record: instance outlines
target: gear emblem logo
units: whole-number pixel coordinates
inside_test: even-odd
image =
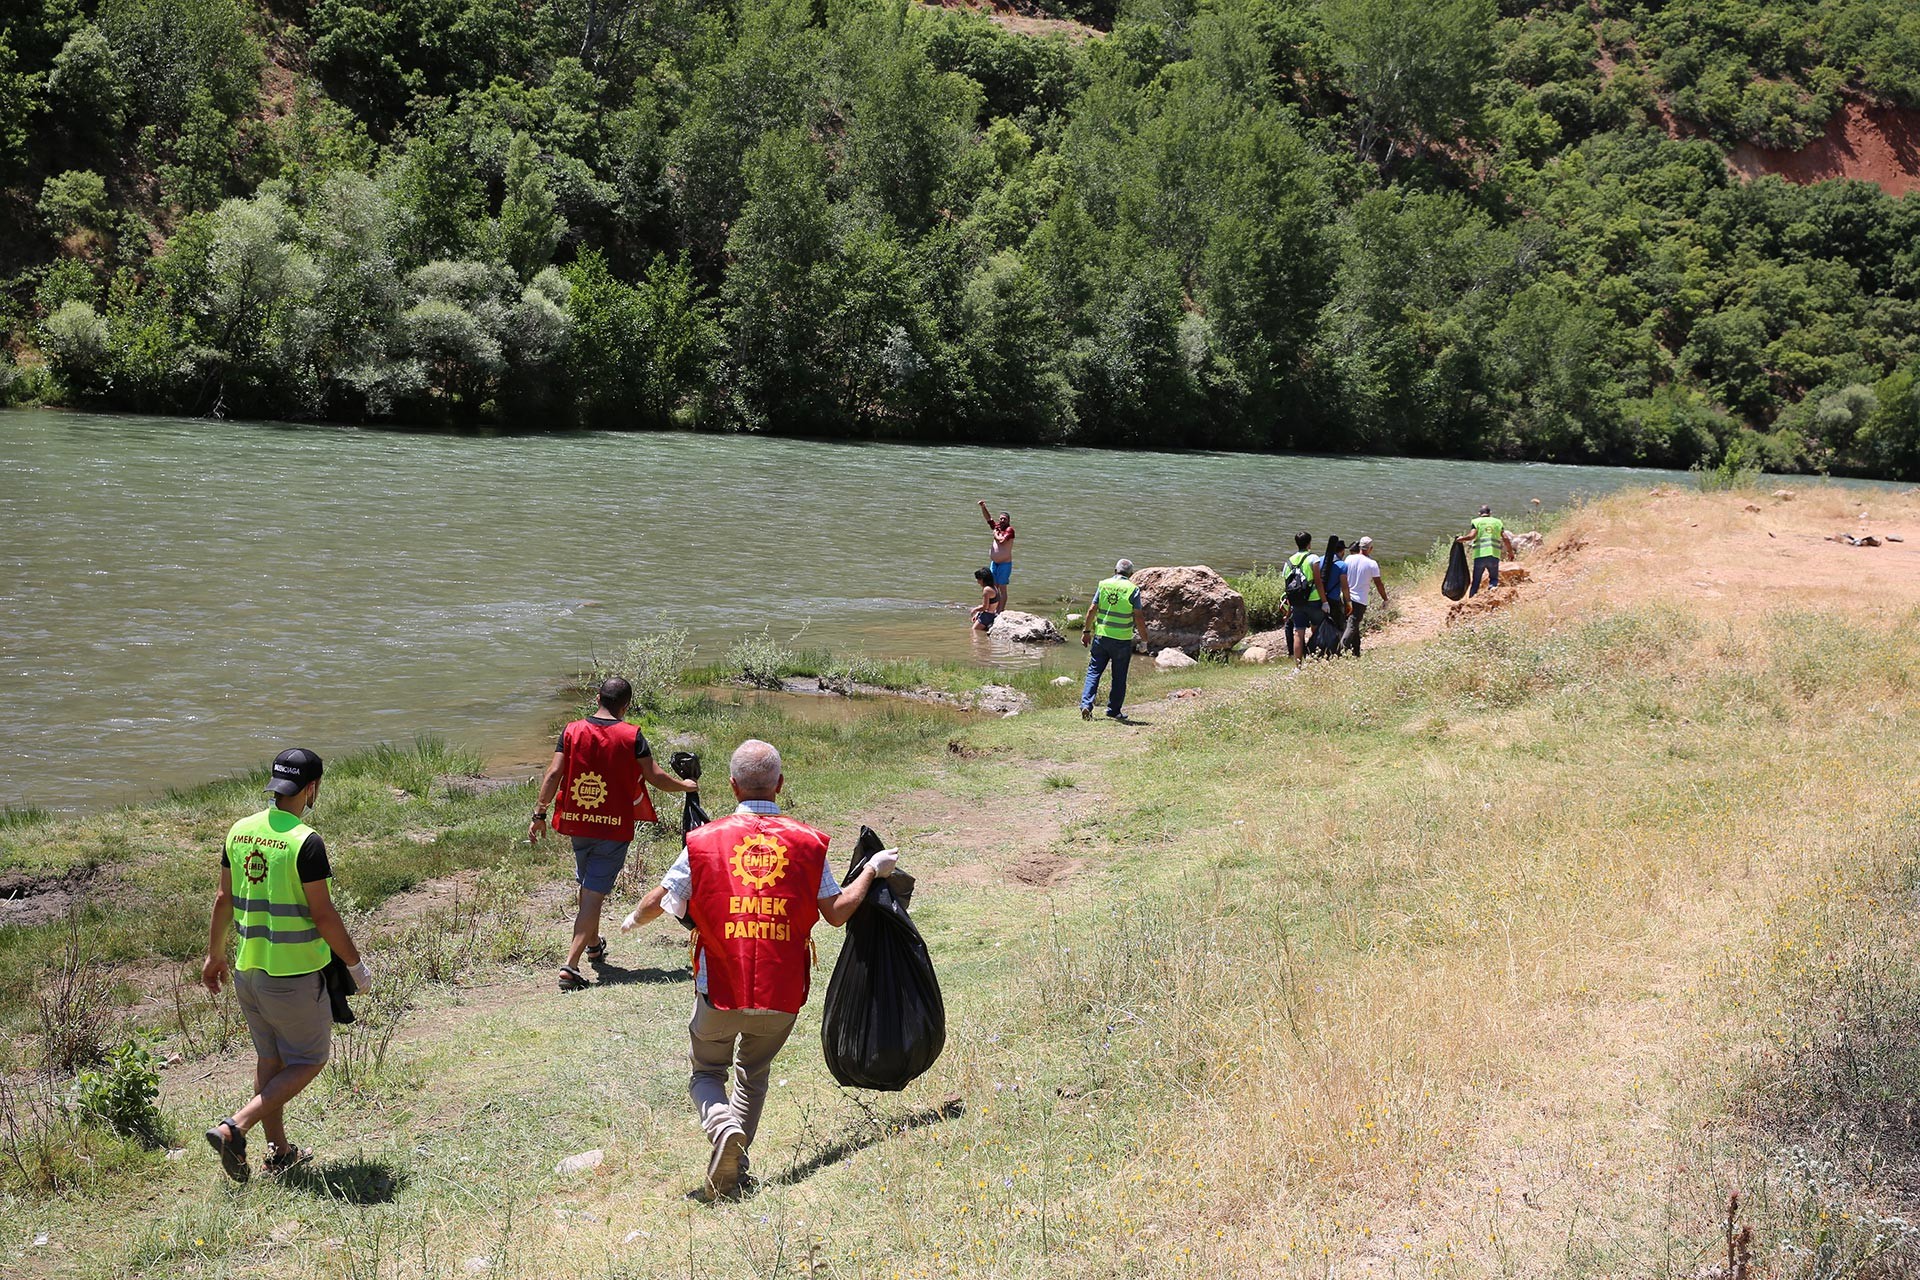
[[[242,863],[243,874],[250,884],[260,884],[266,879],[268,872],[267,858],[257,849],[250,851]]]
[[[574,803],[584,809],[596,809],[606,801],[609,791],[606,780],[596,772],[588,771],[575,776],[570,789],[570,795]]]
[[[745,887],[756,890],[763,890],[783,877],[788,864],[787,848],[772,837],[764,834],[748,835],[734,850],[729,864],[734,877]]]

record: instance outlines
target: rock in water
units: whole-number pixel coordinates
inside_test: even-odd
[[[593,1149],[564,1158],[555,1165],[555,1174],[566,1175],[573,1175],[593,1169],[603,1163],[604,1155],[603,1149]]]
[[[1245,599],[1211,568],[1204,566],[1152,567],[1139,570],[1133,580],[1142,593],[1146,638],[1143,653],[1177,649],[1190,656],[1203,652],[1228,652],[1249,634]]]
[[[1064,643],[1065,638],[1053,622],[1040,616],[1018,611],[1008,611],[999,615],[991,630],[992,635],[1014,643],[1031,644],[1053,644]]]
[[[1177,669],[1190,668],[1197,665],[1197,660],[1177,648],[1169,647],[1160,650],[1154,658],[1156,666],[1162,669]]]

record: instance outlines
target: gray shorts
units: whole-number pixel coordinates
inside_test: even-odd
[[[332,1030],[331,1004],[321,972],[279,978],[260,970],[241,970],[234,973],[234,989],[258,1056],[287,1066],[323,1064],[329,1059]]]

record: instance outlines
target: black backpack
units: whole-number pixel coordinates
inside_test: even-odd
[[[1311,552],[1302,552],[1289,559],[1284,580],[1284,590],[1288,604],[1296,608],[1309,603],[1314,588],[1310,564]]]

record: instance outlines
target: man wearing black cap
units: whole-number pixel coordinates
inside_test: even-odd
[[[240,939],[234,970],[234,989],[256,1049],[256,1094],[243,1108],[215,1123],[205,1134],[228,1176],[243,1183],[250,1175],[245,1134],[257,1124],[264,1126],[270,1148],[263,1167],[274,1175],[309,1160],[311,1153],[289,1144],[284,1127],[284,1107],[321,1073],[330,1055],[331,1003],[322,974],[337,951],[363,992],[371,985],[371,975],[330,899],[330,868],[323,840],[303,819],[315,803],[324,765],[319,755],[297,747],[279,754],[272,764],[267,790],[275,799],[271,806],[234,824],[226,839],[202,978],[208,990],[217,994],[227,970],[226,937],[230,918]]]

